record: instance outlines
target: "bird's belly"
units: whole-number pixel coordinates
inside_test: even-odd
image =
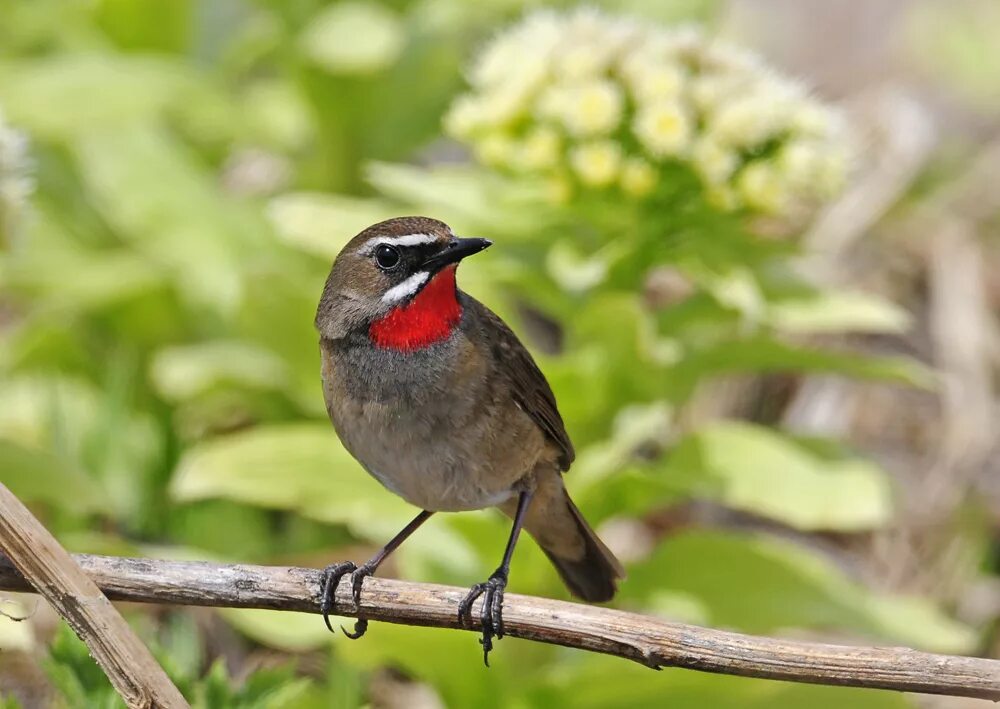
[[[510,499],[514,493],[511,487],[498,490],[485,489],[481,486],[456,481],[448,475],[440,475],[433,473],[388,474],[379,470],[368,468],[369,473],[385,487],[411,504],[426,510],[445,512],[476,510],[499,505]]]
[[[513,484],[525,471],[517,473],[499,469],[491,461],[480,459],[467,435],[460,431],[444,431],[425,415],[416,420],[401,416],[374,416],[368,411],[368,415],[334,422],[344,444],[367,471],[388,489],[414,505],[433,511],[456,511],[480,509],[501,504],[513,495]]]

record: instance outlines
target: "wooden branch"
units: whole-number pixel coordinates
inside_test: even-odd
[[[154,707],[166,709],[185,708],[189,705],[140,640],[94,582],[29,511],[4,485],[0,483],[0,548],[7,556],[4,569],[6,574],[14,574],[18,579],[18,590],[36,591],[50,603],[84,642],[128,707],[147,709]],[[14,571],[15,566],[23,576]]]
[[[650,667],[679,667],[727,674],[821,684],[876,688],[1000,700],[1000,661],[925,653],[905,648],[837,646],[746,635],[669,622],[651,617],[606,608],[510,594],[506,596],[504,610],[505,631],[512,636],[604,653],[634,660]],[[170,561],[77,555],[78,563],[111,599],[144,602],[284,610],[319,613],[320,571],[310,569]],[[372,620],[412,625],[458,628],[457,608],[467,589],[368,577],[364,583],[361,613]],[[0,590],[25,591],[31,586],[0,556]],[[336,610],[339,615],[355,616],[348,577],[337,588]],[[481,605],[477,601],[472,613],[477,619]]]

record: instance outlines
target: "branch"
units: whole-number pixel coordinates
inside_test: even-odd
[[[836,646],[752,636],[668,622],[652,617],[606,608],[511,594],[505,595],[504,624],[507,635],[603,653],[634,660],[650,667],[680,667],[710,672],[820,684],[875,688],[1000,700],[1000,661],[925,653],[905,648]],[[84,555],[76,555],[77,562],[112,599],[141,602],[319,612],[320,572],[314,569],[167,561]],[[368,619],[409,625],[460,628],[456,611],[466,589],[377,578],[366,578],[360,611]],[[0,556],[0,590],[25,591],[31,588],[9,563]],[[355,616],[348,577],[337,588],[336,607],[338,615]],[[477,618],[481,602],[477,602],[472,615]]]
[[[50,603],[84,642],[128,707],[175,709],[189,706],[186,701],[126,622],[97,586],[31,513],[4,485],[0,483],[0,547],[10,559],[3,559],[5,574],[16,574],[15,566],[24,576],[17,575],[19,590],[36,591]]]

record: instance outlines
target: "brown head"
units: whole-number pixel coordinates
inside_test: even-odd
[[[456,265],[463,258],[486,248],[492,243],[485,239],[456,237],[446,223],[427,217],[410,216],[395,218],[372,225],[353,238],[337,256],[327,280],[316,315],[315,325],[324,337],[337,340],[358,329],[433,327],[438,316],[443,319],[449,318],[457,306],[454,275]]]

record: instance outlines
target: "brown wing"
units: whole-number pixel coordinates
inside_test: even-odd
[[[466,295],[467,305],[474,309],[484,327],[490,330],[493,340],[493,354],[503,376],[508,380],[513,397],[516,402],[560,449],[559,463],[562,470],[567,470],[575,457],[575,452],[558,409],[555,397],[547,381],[530,354],[510,328],[494,313],[481,303]]]

